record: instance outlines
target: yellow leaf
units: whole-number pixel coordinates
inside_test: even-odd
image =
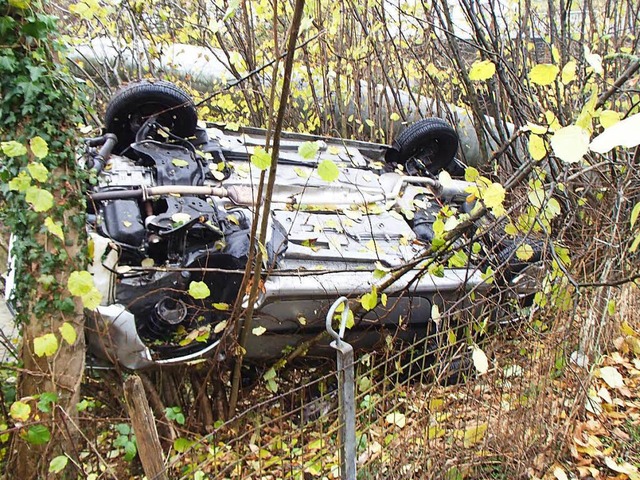
[[[481,61],[476,61],[471,67],[469,74],[469,79],[475,81],[482,81],[486,80],[490,78],[494,75],[496,71],[496,67],[494,63],[489,60],[485,60]]]
[[[571,125],[560,129],[556,132],[551,139],[551,146],[556,156],[566,163],[575,163],[581,161],[583,157],[589,150],[589,134],[581,127],[575,125]]]
[[[36,136],[30,140],[30,147],[33,153],[37,158],[41,159],[45,158],[48,154],[48,146],[45,140],[40,137],[41,136]]]
[[[52,217],[47,217],[44,222],[44,225],[50,233],[61,239],[64,243],[64,235],[61,224],[53,221]]]
[[[31,412],[31,408],[28,404],[21,401],[16,401],[11,405],[9,413],[11,417],[15,420],[23,422],[27,421]]]
[[[62,337],[69,345],[73,345],[77,338],[77,333],[74,327],[68,322],[64,322],[59,328],[60,333]]]
[[[483,350],[476,346],[473,347],[472,357],[473,363],[476,369],[480,375],[485,374],[488,370],[488,366],[489,366],[487,357]]]
[[[602,75],[604,72],[602,65],[602,59],[600,55],[591,53],[590,48],[586,45],[584,45],[584,52],[585,58],[587,62],[593,69],[596,74]]]
[[[483,423],[478,425],[470,427],[465,430],[463,440],[463,444],[465,448],[469,448],[482,440],[485,434],[488,427],[488,423]]]
[[[34,338],[33,342],[34,352],[39,357],[45,356],[50,356],[56,353],[58,349],[58,343],[57,339],[53,333],[50,333]]]
[[[252,331],[253,335],[258,336],[260,336],[266,332],[266,328],[262,326],[260,326],[252,329]]]
[[[621,116],[618,112],[611,110],[603,110],[599,116],[599,121],[601,126],[606,129],[619,122],[621,117]]]
[[[575,61],[570,61],[565,64],[562,70],[561,75],[561,82],[565,85],[569,84],[571,81],[575,80],[576,76],[577,64]]]
[[[403,414],[399,412],[392,412],[385,417],[386,422],[397,426],[402,429],[406,424],[406,416]]]
[[[486,207],[492,210],[494,214],[501,215],[504,211],[503,204],[505,197],[505,192],[504,188],[501,184],[493,182],[482,194],[482,199]]]
[[[214,334],[215,332],[216,334],[221,332],[226,328],[227,322],[228,321],[224,320],[215,325],[215,326],[213,330]]]
[[[537,161],[542,159],[547,155],[547,150],[544,139],[538,135],[532,133],[529,138],[528,146],[528,150],[532,158]]]
[[[528,261],[532,257],[534,253],[533,248],[529,245],[525,243],[519,245],[516,251],[516,257],[521,260],[524,261]]]
[[[531,69],[528,76],[531,82],[538,85],[544,86],[551,85],[554,81],[559,73],[559,69],[556,65],[550,64],[538,64]]]

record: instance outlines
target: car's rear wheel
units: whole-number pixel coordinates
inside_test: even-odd
[[[387,162],[402,164],[412,163],[417,171],[425,170],[433,174],[445,168],[453,161],[458,149],[459,139],[457,132],[445,121],[439,118],[425,118],[413,124],[400,133],[386,153],[385,158]]]
[[[192,99],[186,92],[170,82],[145,80],[127,85],[116,93],[111,99],[108,105],[105,116],[106,131],[114,134],[119,138],[113,153],[120,153],[135,141],[137,132],[147,119],[156,115],[157,122],[176,136],[183,138],[189,137],[195,134],[197,123],[197,112]]]

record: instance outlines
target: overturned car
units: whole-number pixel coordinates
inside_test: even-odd
[[[93,355],[132,369],[183,363],[214,355],[225,356],[224,334],[228,331],[234,306],[242,323],[250,289],[240,287],[253,248],[262,248],[264,269],[253,310],[253,331],[245,346],[248,360],[276,358],[322,331],[329,306],[341,295],[357,301],[370,294],[367,308],[358,308],[346,339],[358,345],[373,346],[387,331],[406,339],[431,331],[434,305],[442,312],[473,290],[479,292],[495,289],[483,274],[493,259],[507,260],[515,249],[509,244],[490,254],[491,245],[478,252],[464,239],[453,240],[448,250],[467,249],[466,262],[444,262],[441,268],[427,268],[436,234],[433,227],[444,205],[452,212],[471,213],[475,203],[467,201],[471,184],[459,179],[465,168],[455,157],[459,142],[454,129],[440,119],[426,119],[403,130],[392,146],[298,134],[283,134],[265,244],[251,241],[252,227],[263,198],[258,197],[261,171],[251,160],[266,148],[266,131],[246,128],[234,132],[215,125],[198,126],[195,105],[186,93],[170,83],[145,81],[129,85],[113,97],[106,112],[106,135],[86,140],[85,162],[98,178],[89,193],[88,230],[92,246],[94,283],[102,294],[102,305],[88,317],[87,341]],[[517,285],[520,272],[539,259],[537,252],[528,263],[515,266],[506,281]],[[531,294],[531,284],[523,282],[521,295]],[[322,169],[330,169],[329,179]]]

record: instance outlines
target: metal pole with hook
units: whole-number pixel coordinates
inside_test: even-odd
[[[342,340],[344,335],[349,314],[348,299],[343,296],[336,300],[330,308],[326,318],[326,332],[334,339],[329,345],[337,351],[337,366],[339,401],[339,408],[342,426],[341,431],[341,475],[343,480],[356,480],[356,452],[355,405],[354,351],[351,345]],[[333,317],[340,304],[344,304],[338,333],[332,327]]]

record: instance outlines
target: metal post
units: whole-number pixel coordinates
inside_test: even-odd
[[[341,476],[343,480],[356,480],[356,455],[355,402],[354,355],[352,346],[342,340],[344,334],[349,313],[348,298],[340,297],[331,307],[326,318],[326,330],[334,340],[329,345],[337,351],[337,368],[338,378],[339,408],[342,426],[341,431]],[[344,304],[339,331],[339,334],[332,329],[332,321],[336,310],[342,302]]]

